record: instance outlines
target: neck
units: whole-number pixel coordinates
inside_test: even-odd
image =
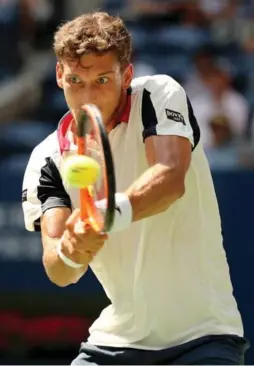
[[[126,107],[128,95],[126,90],[124,90],[120,98],[120,101],[118,106],[115,111],[112,115],[108,122],[105,125],[105,126],[107,133],[110,133],[116,126],[119,122],[124,110]],[[75,119],[73,118],[71,126],[71,130],[74,135],[74,140],[77,132],[77,127]]]
[[[124,90],[121,95],[119,104],[115,111],[112,115],[105,127],[106,127],[107,133],[108,133],[114,129],[119,122],[127,103],[127,90]]]

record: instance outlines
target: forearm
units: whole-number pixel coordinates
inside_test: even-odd
[[[57,285],[61,287],[64,287],[77,282],[84,274],[88,268],[88,264],[83,266],[84,267],[76,269],[68,266],[60,259],[56,251],[56,247],[60,239],[51,239],[51,245],[46,247],[49,248],[44,252],[43,257],[43,264],[47,275],[50,280]]]
[[[166,210],[173,203],[184,194],[184,185],[183,183],[184,179],[180,177],[176,169],[165,166],[160,164],[156,164],[143,173],[125,192],[129,198],[133,209],[133,221],[137,221],[160,213]]]

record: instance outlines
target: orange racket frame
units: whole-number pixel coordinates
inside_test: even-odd
[[[106,225],[107,231],[112,226],[114,217],[114,208],[115,204],[114,200],[115,190],[115,184],[114,167],[110,147],[104,127],[101,113],[95,105],[87,104],[82,107],[80,117],[78,121],[78,129],[77,140],[78,154],[85,155],[87,150],[88,139],[87,128],[88,124],[92,125],[92,133],[99,141],[103,155],[103,163],[101,167],[102,173],[102,179],[104,180],[105,188],[105,195],[108,200],[108,204],[107,221],[105,226],[104,218],[101,212],[97,208],[92,194],[88,188],[84,188],[80,189],[80,212],[81,220],[85,222],[97,232],[104,231]],[[105,159],[107,159],[108,167],[105,163]],[[109,198],[109,190],[111,194]],[[110,191],[109,188],[109,182],[110,184]]]

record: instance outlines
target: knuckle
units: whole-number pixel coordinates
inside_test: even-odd
[[[76,238],[72,238],[70,242],[70,246],[73,250],[77,248],[77,242]]]
[[[84,224],[77,224],[76,226],[75,224],[74,230],[74,234],[77,235],[83,235],[87,234],[87,231]]]
[[[82,229],[76,231],[73,233],[77,236],[75,237],[82,238],[86,235],[86,232]]]
[[[68,224],[66,221],[65,225],[65,229],[69,231],[70,229],[71,231],[71,226],[69,222]]]
[[[69,252],[71,256],[73,256],[75,252],[75,249],[72,247],[70,247]]]

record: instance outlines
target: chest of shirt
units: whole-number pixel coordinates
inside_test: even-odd
[[[133,126],[122,123],[115,128],[110,134],[109,136],[112,152],[114,164],[117,187],[117,191],[124,191],[136,179],[140,176],[147,166],[145,155],[145,147],[140,137],[138,129],[133,128]]]

